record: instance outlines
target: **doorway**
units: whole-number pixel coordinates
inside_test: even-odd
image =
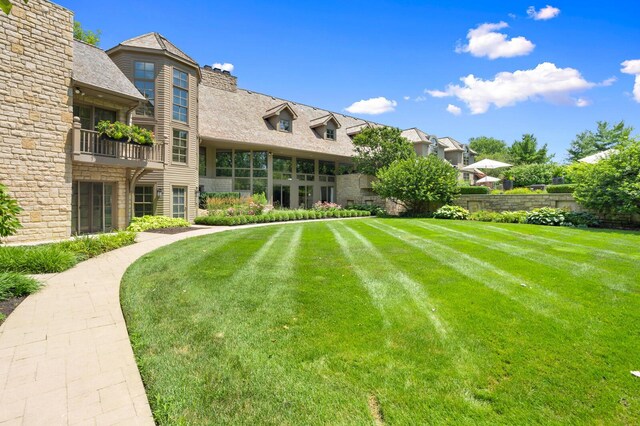
[[[290,190],[291,186],[288,184],[273,184],[273,206],[277,208],[291,208],[290,195]]]
[[[113,206],[113,185],[109,183],[97,182],[74,182],[73,186],[72,201],[72,229],[75,234],[88,234],[93,233],[108,232],[113,229],[113,220],[112,216]]]

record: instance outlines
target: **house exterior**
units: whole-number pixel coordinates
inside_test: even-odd
[[[470,149],[468,145],[459,142],[451,137],[448,136],[437,139],[444,147],[444,158],[460,171],[460,180],[471,184],[475,183],[474,173],[471,173],[462,171],[463,168],[475,162],[475,158],[476,152]]]
[[[126,227],[132,216],[159,214],[193,220],[197,214],[199,192],[265,193],[270,202],[281,207],[310,207],[316,201],[341,201],[338,177],[351,169],[352,138],[364,129],[382,124],[239,88],[235,75],[200,64],[160,34],[150,33],[131,38],[105,51],[73,39],[73,12],[45,0],[32,0],[26,5],[17,2],[10,16],[2,16],[0,22],[0,139],[0,178],[23,209],[20,219],[24,227],[12,240],[28,241],[64,238],[72,234],[102,232]],[[401,134],[412,142],[418,155],[434,154],[460,168],[473,161],[473,151],[451,138],[439,138],[412,127]],[[131,123],[154,132],[156,143],[152,147],[101,138],[94,128],[102,120]],[[345,194],[349,193],[350,179],[342,179]]]

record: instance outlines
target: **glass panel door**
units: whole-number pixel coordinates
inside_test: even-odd
[[[298,188],[298,204],[300,208],[310,209],[313,204],[313,185],[300,185]]]
[[[273,184],[273,203],[274,207],[290,208],[290,185],[280,184]]]
[[[113,226],[113,185],[99,182],[76,182],[73,184],[72,217],[72,228],[74,232],[79,234],[105,232],[112,230]]]

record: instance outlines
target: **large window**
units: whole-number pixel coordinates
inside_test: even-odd
[[[177,218],[182,218],[186,219],[186,187],[172,187],[172,217]]]
[[[267,165],[267,152],[263,151],[252,151],[252,193],[263,193],[267,196],[267,178],[268,174]]]
[[[296,161],[296,176],[298,180],[315,181],[315,160],[307,159],[302,159],[298,158]]]
[[[233,191],[250,191],[251,187],[251,151],[235,150],[234,155],[234,170]]]
[[[173,71],[173,119],[182,122],[187,122],[188,108],[188,74],[175,68]]]
[[[319,160],[319,180],[323,182],[335,182],[336,167],[335,162],[331,161],[327,161]]]
[[[216,177],[228,177],[233,179],[232,187],[234,191],[244,191],[254,193],[263,193],[267,194],[268,176],[268,155],[266,151],[230,150],[224,150],[218,149],[216,152]]]
[[[183,130],[174,129],[173,132],[172,155],[172,161],[175,163],[180,163],[187,164],[187,152],[188,132]]]
[[[108,110],[96,107],[84,105],[73,105],[73,115],[80,118],[81,128],[89,130],[93,130],[99,121],[104,121],[115,122],[117,118],[117,114],[116,111]]]
[[[232,177],[233,164],[232,157],[232,150],[222,150],[218,149],[216,152],[216,177]]]
[[[154,190],[153,186],[136,186],[134,194],[134,216],[139,217],[146,215],[154,215]]]
[[[291,180],[293,175],[293,163],[291,157],[287,157],[273,156],[273,180]]]
[[[134,64],[134,85],[147,100],[146,102],[136,109],[136,114],[141,116],[154,117],[155,93],[155,63],[141,62],[136,61]]]
[[[198,159],[199,167],[199,176],[205,176],[207,175],[206,170],[206,151],[207,153],[206,147],[199,147],[199,155]]]

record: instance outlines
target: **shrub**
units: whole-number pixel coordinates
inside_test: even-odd
[[[546,186],[546,191],[549,193],[573,193],[575,189],[576,185],[574,184],[561,184],[559,185],[550,185]]]
[[[485,186],[460,186],[459,189],[459,193],[462,194],[488,194],[491,192],[490,188],[489,188]]]
[[[201,192],[199,198],[199,207],[203,209],[207,208],[208,200],[212,198],[221,198],[225,199],[230,198],[234,198],[239,199],[241,195],[239,192]]]
[[[173,218],[165,216],[158,216],[144,215],[146,216],[132,218],[130,224],[127,228],[127,231],[138,232],[143,232],[149,230],[177,227],[187,227],[191,225],[187,220],[179,218]]]
[[[509,169],[508,173],[513,176],[514,185],[518,187],[525,187],[536,184],[551,184],[554,177],[558,175],[561,166],[554,164],[527,164],[523,165],[515,166]]]
[[[325,210],[323,211],[330,210],[339,210],[343,208],[338,204],[329,202],[317,201],[319,202],[314,203],[313,208],[315,210]]]
[[[496,218],[495,222],[506,223],[526,223],[527,217],[527,211],[502,211]]]
[[[30,246],[20,246],[0,247],[0,272],[15,272],[35,274],[44,273],[56,273],[69,269],[77,264],[78,258],[74,253],[61,247],[57,244],[46,244],[48,245]]]
[[[386,215],[385,209],[379,206],[371,204],[355,204],[346,207],[345,210],[352,210],[369,211],[372,215],[377,216],[381,216]]]
[[[23,210],[19,206],[16,200],[9,196],[4,185],[0,184],[0,239],[9,236],[14,235],[17,230],[21,227],[18,217],[19,213]]]
[[[458,195],[458,171],[448,163],[433,155],[396,161],[388,167],[380,170],[377,175],[378,180],[373,182],[373,188],[382,198],[389,198],[401,205],[410,213],[427,213],[433,203],[449,203]]]
[[[526,219],[526,223],[531,224],[554,226],[563,225],[565,221],[566,210],[554,208],[546,207],[541,208],[535,209],[527,213]]]
[[[242,197],[233,197],[211,198],[207,200],[208,215],[232,216],[247,215],[257,215],[262,214],[266,205],[266,196],[261,193],[252,196]]]
[[[261,215],[222,216],[200,216],[195,219],[195,223],[202,225],[215,226],[232,226],[253,223],[258,223],[277,222],[310,219],[319,219],[327,217],[332,217],[330,214],[334,215],[333,217],[361,217],[370,215],[370,211],[354,210],[340,210],[326,211],[300,210],[280,211],[273,211],[269,213]]]
[[[565,212],[565,224],[567,224],[578,227],[596,227],[600,225],[599,219],[594,215],[588,212],[570,212]]]
[[[36,292],[40,287],[40,283],[33,278],[14,272],[4,272],[0,274],[0,301],[15,297],[20,297]]]
[[[445,205],[437,210],[433,215],[434,218],[444,219],[467,220],[469,216],[469,211],[459,206],[449,205]]]
[[[532,190],[528,188],[520,187],[522,188],[516,188],[509,190],[504,191],[498,190],[491,191],[492,195],[521,195],[538,194],[542,194],[546,192],[542,190]]]
[[[129,231],[120,231],[114,233],[102,234],[95,236],[85,236],[77,237],[71,240],[62,242],[56,244],[61,248],[75,254],[79,261],[85,260],[116,249],[135,243],[136,233]]]
[[[576,183],[574,196],[579,203],[587,208],[600,213],[627,214],[640,214],[640,153],[640,140],[627,142],[616,148],[616,152],[595,164],[582,164],[574,168]]]

